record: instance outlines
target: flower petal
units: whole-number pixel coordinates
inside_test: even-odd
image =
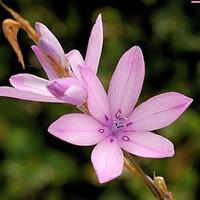
[[[52,94],[48,91],[47,86],[50,82],[48,80],[41,78],[38,77],[33,75],[24,73],[25,74],[19,74],[11,76],[10,79],[9,79],[12,86],[20,90],[27,91],[28,91],[42,95],[48,96],[52,96]]]
[[[96,75],[95,75],[94,71],[89,68],[83,67],[80,66],[80,71],[86,86],[87,94],[87,102],[88,108],[92,116],[104,124],[107,125],[109,124],[111,119],[110,115],[108,99],[107,95],[100,81]]]
[[[31,47],[35,54],[37,58],[41,64],[49,79],[49,80],[53,80],[54,79],[59,78],[59,77],[54,69],[54,66],[53,68],[52,64],[49,59],[47,59],[45,55],[44,55],[40,49],[40,48],[35,45],[32,45]]]
[[[81,80],[81,76],[78,68],[78,65],[84,65],[84,61],[82,56],[78,50],[74,49],[75,50],[72,50],[66,54],[65,54],[69,62],[73,72],[74,72],[75,76],[80,80]]]
[[[120,111],[122,115],[126,117],[133,109],[137,101],[140,94],[143,83],[145,70],[144,67],[144,62],[142,52],[139,47],[135,46],[134,46],[125,53],[121,58],[112,77],[109,88],[108,93],[110,103],[111,107],[111,111],[113,118]]]
[[[101,130],[103,130],[102,124],[90,116],[88,115],[80,114],[76,113],[78,114],[73,113],[75,114],[70,114],[62,116],[53,123],[52,123],[48,129],[49,133],[59,138],[60,139],[72,144],[83,146],[88,146],[97,144],[100,141],[105,138],[105,133]]]
[[[192,99],[185,96],[179,93],[173,92],[167,92],[169,93],[164,93],[153,97],[143,103],[136,108],[132,113],[129,118],[129,119],[132,123],[131,125],[127,127],[127,130],[140,130],[145,131],[143,130],[149,131],[159,129],[167,126],[174,122],[187,108],[191,103]]]
[[[25,100],[41,102],[63,103],[64,102],[58,99],[53,96],[47,96],[39,94],[34,93],[29,91],[23,91],[15,88],[3,86],[4,87],[0,87],[0,96],[13,98]]]
[[[64,52],[62,48],[61,47],[59,48],[51,41],[47,39],[49,38],[41,38],[39,41],[38,46],[40,49],[44,54],[46,56],[49,58],[51,58],[54,62],[59,64],[61,66],[65,68],[67,68],[67,60]]]
[[[134,154],[138,156],[153,158],[159,158],[170,157],[174,155],[174,148],[172,143],[167,139],[159,135],[155,134],[151,132],[125,132],[121,135],[119,135],[118,139],[120,147],[132,154]]]
[[[44,24],[37,22],[35,24],[35,28],[37,32],[39,35],[39,40],[37,45],[43,53],[45,55],[50,57],[60,65],[60,66],[68,68],[67,67],[67,59],[66,59],[64,51],[62,47],[57,39],[53,34]]]
[[[102,18],[100,13],[97,18],[96,22],[93,27],[91,33],[88,43],[87,51],[85,59],[85,65],[89,67],[94,70],[95,73],[97,73],[97,71],[101,54],[102,50],[103,40],[103,31]]]
[[[49,41],[51,41],[55,44],[57,45],[55,46],[60,46],[60,47],[57,48],[60,48],[61,47],[60,44],[59,42],[52,32],[43,24],[39,22],[36,22],[35,25],[35,29],[39,36],[39,38],[43,38],[41,37],[45,38],[44,37],[49,39]]]
[[[82,84],[79,80],[72,78],[71,78],[67,77],[69,78],[56,79],[50,83],[47,87],[50,92],[56,97],[64,101],[64,102],[69,103],[75,105],[79,105],[83,103],[86,97],[86,92]]]
[[[119,176],[122,172],[124,163],[124,158],[123,153],[119,146],[117,139],[113,136],[108,136],[108,137],[95,146],[95,147],[92,152],[91,158],[92,162],[94,168],[100,183],[104,183],[110,181],[115,178]]]

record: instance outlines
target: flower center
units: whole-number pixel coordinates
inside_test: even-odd
[[[113,123],[112,123],[110,128],[111,128],[112,135],[113,134],[115,134],[122,131],[126,125],[126,121],[127,121],[125,117],[123,115],[122,117],[121,110],[117,110],[119,111],[116,113],[114,120],[113,118]]]
[[[114,117],[113,117],[111,121],[113,122],[107,126],[105,126],[98,129],[99,134],[100,133],[104,133],[106,137],[107,136],[111,136],[110,135],[122,137],[123,140],[125,141],[129,141],[129,137],[123,134],[120,133],[125,132],[126,132],[125,130],[127,126],[129,126],[133,124],[134,123],[130,121],[129,122],[127,118],[123,116],[120,109],[119,109]],[[110,119],[106,116],[105,115],[105,120],[107,121]],[[111,140],[110,142],[112,142]]]

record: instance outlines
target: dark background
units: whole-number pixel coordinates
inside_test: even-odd
[[[104,29],[104,46],[98,74],[106,88],[117,63],[122,54],[133,45],[139,45],[143,50],[146,66],[146,75],[143,89],[139,103],[159,93],[170,91],[178,91],[193,98],[194,102],[188,110],[170,127],[157,131],[171,140],[175,144],[176,154],[173,158],[163,159],[154,159],[136,158],[146,173],[152,177],[154,170],[157,175],[165,177],[169,190],[175,194],[176,199],[187,200],[199,199],[200,191],[199,167],[200,161],[200,71],[200,4],[191,4],[189,0],[159,0],[113,1],[101,0],[97,1],[59,0],[12,0],[4,2],[17,11],[34,25],[37,20],[46,24],[59,40],[66,52],[74,48],[78,49],[85,55],[87,43],[92,26],[98,13],[102,13]],[[48,126],[56,119],[62,115],[77,110],[71,106],[23,101],[5,98],[0,98],[0,199],[5,200],[48,200],[95,200],[128,200],[132,199],[143,200],[154,200],[151,194],[136,177],[132,177],[126,168],[120,177],[104,186],[98,183],[90,162],[90,155],[92,148],[73,146],[55,138],[47,133]],[[4,37],[1,28],[0,33],[0,85],[9,85],[9,77],[14,74],[28,72],[45,78],[45,76],[30,47],[33,43],[22,29],[19,33],[19,40],[26,63],[26,70],[22,69],[13,51]],[[0,7],[0,22],[11,16]]]

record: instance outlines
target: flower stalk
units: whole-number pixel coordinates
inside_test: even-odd
[[[154,179],[153,179],[146,175],[137,163],[129,153],[125,152],[124,164],[127,169],[131,172],[131,174],[139,178],[143,183],[152,193],[156,199],[161,200],[175,200],[175,199],[172,195],[167,189],[167,187],[165,183],[164,178],[154,176]],[[158,181],[158,180],[162,180],[163,181]]]

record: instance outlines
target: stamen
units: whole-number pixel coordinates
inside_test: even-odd
[[[133,124],[133,122],[130,122],[125,125],[128,126],[129,126]]]
[[[110,139],[110,143],[111,143],[115,140],[112,139]]]
[[[125,136],[124,136],[121,138],[125,141],[129,141],[130,140],[129,137]]]
[[[116,118],[120,118],[121,116],[121,110],[119,109],[116,114]]]
[[[105,115],[105,120],[108,121],[109,119],[107,115]]]
[[[104,129],[100,128],[98,131],[101,133],[104,133]]]

